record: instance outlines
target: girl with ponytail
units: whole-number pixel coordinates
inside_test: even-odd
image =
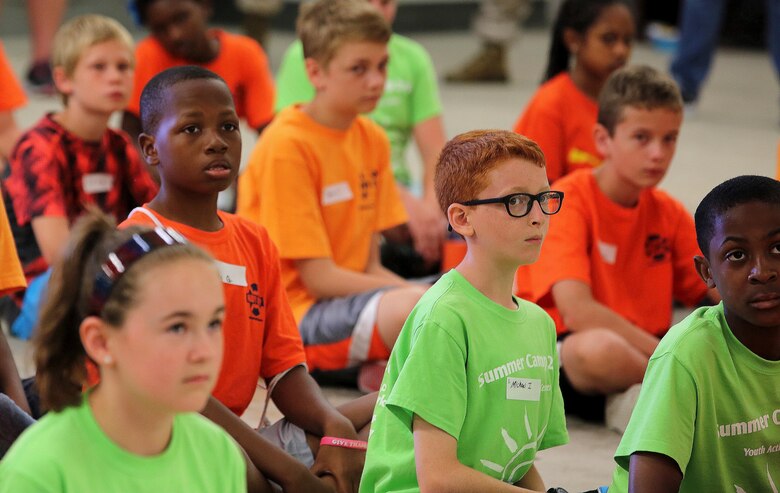
[[[47,415],[23,434],[0,463],[0,493],[35,491],[60,492],[150,492],[173,491],[202,492],[246,492],[245,465],[238,448],[225,432],[196,413],[203,408],[216,381],[222,358],[222,322],[224,309],[221,281],[212,258],[170,229],[145,230],[133,227],[118,232],[106,215],[92,210],[76,224],[63,258],[55,265],[34,342],[37,383]],[[101,382],[84,392],[89,364],[98,369]]]
[[[543,82],[516,123],[514,131],[538,142],[545,155],[549,183],[577,169],[584,168],[589,169],[599,165],[602,159],[593,142],[593,131],[597,118],[597,97],[610,74],[627,63],[631,50],[635,30],[633,16],[623,0],[564,0],[554,23],[547,67]]]

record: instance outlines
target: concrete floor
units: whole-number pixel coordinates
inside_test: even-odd
[[[767,53],[723,49],[718,54],[713,71],[698,107],[686,116],[674,163],[661,186],[677,197],[691,210],[711,188],[729,177],[747,173],[774,176],[780,117],[777,83]],[[448,137],[474,128],[510,128],[537,86],[545,63],[548,35],[544,29],[525,33],[513,47],[510,56],[512,80],[509,84],[440,85]],[[602,427],[569,420],[571,444],[539,454],[538,466],[548,486],[561,485],[574,492],[609,483],[613,468],[612,455],[619,441],[619,435]],[[413,36],[429,50],[440,74],[455,66],[477,49],[477,42],[469,33],[419,34]],[[59,108],[58,98],[31,96],[30,103],[15,115],[23,127],[31,125],[45,112]],[[20,34],[2,36],[6,49],[18,74],[24,73],[28,51],[27,38]],[[665,71],[668,62],[668,56],[640,43],[634,51],[632,63],[644,63]],[[292,33],[274,33],[269,52],[272,65],[276,67],[283,51],[292,39]],[[28,344],[12,339],[15,354],[24,375],[32,374]],[[327,389],[326,393],[335,404],[356,397],[357,392],[341,389]],[[263,395],[259,390],[253,405],[244,417],[250,423],[257,424]],[[246,134],[245,152],[251,149],[253,136]],[[5,15],[0,20],[0,26],[14,22]],[[24,9],[17,8],[16,17]],[[412,159],[418,159],[411,150]]]

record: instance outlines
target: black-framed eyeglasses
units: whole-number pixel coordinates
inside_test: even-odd
[[[152,230],[133,234],[131,238],[109,253],[97,272],[90,302],[90,314],[99,315],[108,299],[115,284],[121,277],[134,263],[147,254],[160,248],[180,244],[188,244],[187,240],[179,233],[171,228],[158,227]]]
[[[526,193],[514,193],[498,198],[480,199],[463,202],[463,205],[471,206],[476,205],[498,203],[504,203],[507,212],[510,216],[519,218],[525,216],[531,212],[534,202],[538,202],[543,213],[547,215],[551,215],[556,214],[560,210],[564,197],[564,193],[560,191],[546,191],[535,195]]]

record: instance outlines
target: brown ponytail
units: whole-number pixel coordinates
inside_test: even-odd
[[[69,241],[62,257],[53,267],[46,297],[42,306],[34,342],[34,359],[36,366],[36,381],[44,407],[54,411],[59,411],[66,407],[80,405],[83,386],[86,382],[86,363],[88,358],[80,338],[79,330],[81,323],[89,314],[91,297],[97,272],[109,253],[130,239],[132,235],[147,228],[133,227],[116,231],[113,219],[93,207],[86,214],[75,223]],[[99,316],[112,327],[121,327],[128,309],[134,305],[138,273],[155,264],[184,256],[192,256],[211,261],[211,257],[200,249],[190,244],[167,247],[151,252],[132,265],[117,282]]]

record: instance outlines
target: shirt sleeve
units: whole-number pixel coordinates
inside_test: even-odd
[[[566,423],[564,404],[559,384],[560,376],[560,368],[556,337],[556,328],[552,320],[548,317],[546,317],[549,323],[548,328],[551,334],[551,339],[552,343],[551,352],[553,356],[553,360],[555,379],[553,386],[553,395],[548,422],[547,428],[539,446],[539,450],[543,450],[568,443],[569,439]]]
[[[0,297],[25,287],[26,283],[8,220],[2,195],[2,190],[0,190]]]
[[[570,193],[560,212],[550,218],[550,224],[547,236],[544,240],[539,259],[529,266],[532,296],[532,301],[549,306],[553,306],[551,289],[557,282],[568,279],[581,281],[591,286],[589,221],[584,204]]]
[[[550,184],[564,175],[564,163],[565,153],[563,149],[564,135],[564,128],[563,123],[553,108],[542,107],[539,101],[534,98],[521,116],[515,126],[514,131],[531,139],[539,145],[545,155],[547,177]]]
[[[241,62],[241,69],[244,75],[243,79],[246,85],[243,92],[246,103],[245,108],[249,125],[254,128],[258,128],[270,122],[274,115],[275,88],[267,57],[259,44],[251,40],[247,40],[246,55]]]
[[[17,143],[9,160],[11,174],[7,181],[7,190],[13,201],[14,210],[16,214],[18,224],[23,225],[40,216],[67,217],[64,193],[62,186],[63,181],[60,171],[61,167],[57,159],[56,146],[34,130],[27,132]]]
[[[375,147],[379,153],[377,157],[380,161],[380,165],[378,169],[377,186],[377,205],[378,209],[376,231],[379,232],[406,222],[408,218],[405,208],[401,201],[398,186],[393,175],[390,160],[390,145],[383,131]]]
[[[277,74],[277,96],[275,108],[277,112],[296,103],[307,102],[312,100],[314,96],[314,89],[310,82],[306,73],[301,42],[297,40],[290,45],[285,53]]]
[[[441,114],[442,110],[436,78],[436,76],[430,56],[421,46],[417,46],[418,50],[415,59],[417,61],[415,75],[411,97],[412,124],[416,125],[428,119]]]
[[[0,92],[0,111],[10,111],[26,105],[27,99],[23,89],[19,83],[9,63],[1,42],[0,44],[0,88],[3,88]]]
[[[126,110],[136,116],[140,116],[140,98],[143,90],[146,84],[153,76],[156,72],[159,56],[153,46],[153,41],[149,38],[141,40],[136,46],[135,53],[135,63],[133,88],[129,102]]]
[[[458,439],[466,416],[467,404],[466,355],[464,347],[436,323],[424,321],[417,330],[410,352],[387,399],[387,405],[404,411],[410,416],[416,414],[429,423]],[[430,358],[433,353],[437,358]]]
[[[268,301],[266,301],[269,308],[266,312],[265,333],[262,353],[263,357],[260,371],[261,377],[268,379],[284,371],[306,362],[306,358],[300,334],[291,309],[281,277],[281,269],[277,249],[266,235],[264,260],[266,275]]]
[[[628,470],[630,456],[636,452],[652,452],[668,456],[677,463],[681,471],[685,473],[691,455],[696,417],[696,403],[697,395],[696,386],[692,376],[682,364],[670,352],[651,359],[644,378],[641,391],[625,433],[615,453],[615,459],[619,467]]]
[[[694,220],[681,204],[677,204],[679,208],[678,213],[679,219],[674,237],[673,246],[673,295],[675,299],[689,306],[699,303],[707,295],[707,287],[696,271],[693,258],[701,253],[697,243]]]

